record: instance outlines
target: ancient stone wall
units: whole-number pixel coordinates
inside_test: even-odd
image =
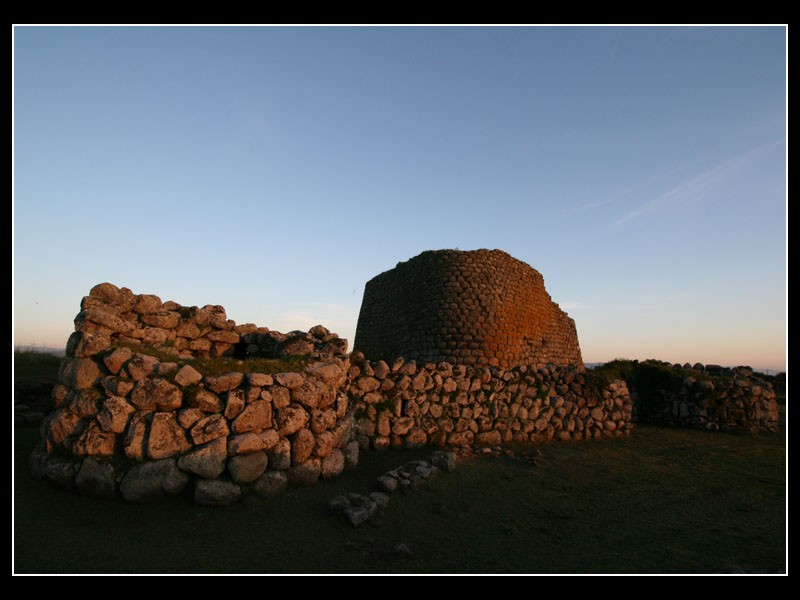
[[[619,380],[610,382],[573,367],[516,367],[512,369],[455,365],[446,362],[422,364],[399,359],[392,362],[363,360],[356,352],[351,361],[349,393],[356,410],[356,423],[360,444],[379,448],[394,446],[491,446],[509,443],[527,444],[561,440],[599,439],[604,437],[629,435],[633,427],[632,418],[633,405],[625,381]]]
[[[344,393],[347,377],[346,342],[318,325],[308,334],[295,333],[286,336],[252,325],[238,326],[226,317],[223,307],[189,308],[101,283],[84,298],[53,395],[55,409],[43,423],[43,443],[32,456],[33,472],[93,495],[110,496],[118,494],[137,503],[180,492],[194,479],[195,500],[205,504],[228,503],[248,489],[266,496],[277,492],[288,483],[307,484],[338,475],[345,467],[357,464],[358,450],[348,396]],[[263,373],[257,371],[258,361],[229,359],[243,343],[247,355],[307,356],[310,362],[299,372]],[[228,371],[216,372],[221,363]],[[217,359],[198,361],[211,355]]]
[[[391,360],[400,356],[424,362],[446,361],[454,364],[499,366],[505,368],[522,365],[540,367],[550,364],[583,367],[574,321],[555,304],[545,290],[542,276],[528,265],[499,250],[480,250],[472,251],[440,250],[425,252],[375,277],[367,283],[359,316],[354,347],[373,360]]]
[[[749,367],[724,368],[712,365],[708,367],[699,364],[682,366],[651,360],[633,363],[626,377],[635,402],[635,416],[637,421],[651,424],[698,428],[714,431],[776,432],[779,428],[779,416],[776,395],[772,385]]]
[[[346,355],[347,342],[321,326],[288,335],[229,320],[221,306],[187,307],[101,283],[83,299],[52,396],[55,408],[42,423],[43,442],[31,456],[31,472],[89,494],[142,502],[192,489],[199,504],[227,504],[249,491],[266,496],[280,492],[287,484],[306,484],[335,476],[358,463],[359,448],[399,446],[489,446],[629,436],[635,421],[728,430],[777,431],[777,403],[771,386],[745,367],[721,374],[707,368],[690,370],[654,361],[616,361],[594,372],[583,369],[573,322],[548,299],[538,273],[501,252],[454,253],[447,251],[420,254],[427,266],[376,278],[368,284],[357,333],[376,354],[417,347],[416,356],[440,358],[440,351],[456,357],[454,361],[394,357],[368,360],[361,351]],[[391,317],[386,294],[399,294],[399,318]],[[293,371],[266,372],[279,356]],[[389,329],[372,323],[381,314],[390,321]],[[425,326],[412,326],[415,309]],[[518,309],[512,299],[535,307]],[[395,341],[389,333],[406,332]],[[494,328],[507,332],[501,341]]]

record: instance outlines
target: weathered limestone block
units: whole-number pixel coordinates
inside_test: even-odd
[[[292,448],[292,464],[298,464],[305,462],[311,455],[315,447],[315,438],[313,434],[310,430],[304,428],[299,430],[293,435],[291,440]]]
[[[103,407],[97,417],[98,422],[103,431],[111,432],[120,434],[124,432],[130,415],[135,409],[124,398],[118,397],[110,397],[103,403]]]
[[[205,377],[204,381],[207,387],[212,391],[219,394],[225,392],[235,389],[240,385],[244,377],[243,373],[235,372],[231,372],[220,376],[210,377]]]
[[[224,413],[225,418],[229,420],[229,421],[234,419],[243,411],[245,404],[245,397],[242,389],[236,389],[228,392],[226,396],[226,405]]]
[[[264,450],[270,450],[277,445],[281,438],[278,433],[275,429],[267,429],[256,434],[262,441],[264,445]]]
[[[233,432],[242,433],[250,431],[257,431],[272,427],[272,409],[270,403],[263,400],[257,400],[245,406],[241,413],[234,421],[232,425]]]
[[[270,375],[258,373],[251,373],[247,375],[249,385],[256,387],[268,387],[273,385],[273,377]]]
[[[171,411],[179,409],[182,403],[182,392],[179,388],[165,379],[157,377],[151,377],[137,382],[130,395],[130,401],[138,410],[154,410]]]
[[[182,387],[198,384],[202,379],[202,375],[190,365],[184,365],[176,372],[174,379],[177,384]]]
[[[314,455],[320,458],[326,458],[336,446],[336,438],[333,432],[325,431],[315,435],[315,440]]]
[[[279,385],[291,390],[299,387],[303,385],[305,379],[301,374],[290,372],[288,373],[280,373],[273,375],[274,381]]]
[[[228,443],[228,454],[232,456],[239,454],[247,454],[261,451],[266,448],[265,440],[257,434],[250,432],[231,436]],[[277,432],[269,430],[274,432],[277,440]]]
[[[193,408],[184,408],[178,412],[178,422],[183,429],[189,431],[193,425],[206,416],[206,414],[201,410],[197,408]]]
[[[91,421],[88,426],[78,438],[73,447],[73,453],[79,456],[110,456],[114,454],[116,442],[116,437],[113,433],[103,431],[100,426],[96,421]]]
[[[179,313],[171,311],[160,311],[156,312],[150,313],[140,315],[139,320],[146,325],[163,329],[173,329],[177,327],[180,322],[181,318]]]
[[[91,417],[98,413],[102,398],[102,394],[95,388],[86,388],[72,393],[69,404],[70,410],[81,418]]]
[[[220,437],[226,437],[230,434],[227,422],[221,414],[213,414],[198,421],[192,428],[190,433],[193,441],[196,445],[203,444]]]
[[[207,413],[222,413],[222,402],[218,396],[209,390],[203,389],[198,389],[186,394],[185,399],[187,406],[199,409]]]
[[[293,404],[284,408],[280,408],[277,412],[277,417],[278,433],[282,436],[288,436],[296,432],[305,427],[309,420],[309,415],[303,407]]]
[[[67,357],[62,360],[60,368],[59,381],[74,390],[78,390],[92,387],[102,374],[99,367],[94,360],[86,358],[73,358]]]
[[[175,413],[158,412],[153,414],[147,446],[147,454],[149,459],[158,460],[171,457],[190,449],[190,445],[183,430],[177,421]]]
[[[148,377],[153,373],[158,362],[156,358],[151,356],[137,353],[125,364],[126,369],[133,380],[138,381],[143,380]]]
[[[99,381],[107,396],[115,396],[123,398],[127,397],[135,385],[133,382],[112,376],[101,377]]]

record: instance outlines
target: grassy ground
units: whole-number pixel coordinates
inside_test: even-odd
[[[406,461],[430,455],[426,450],[363,453],[359,469],[310,488],[296,488],[273,500],[250,498],[237,505],[216,509],[193,506],[189,495],[142,506],[84,497],[30,477],[26,459],[40,437],[36,426],[15,427],[14,458],[14,571],[18,573],[633,573],[785,573],[785,441],[783,435],[739,435],[639,426],[631,438],[597,442],[557,443],[541,447],[547,465],[538,467],[504,458],[477,457],[461,463],[454,473],[439,475],[418,492],[395,494],[387,510],[357,529],[325,512],[326,501],[338,493],[371,491],[376,476]],[[399,544],[406,544],[411,554],[393,550]]]

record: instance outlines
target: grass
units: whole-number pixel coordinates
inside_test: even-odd
[[[451,474],[441,474],[416,493],[395,493],[388,508],[358,529],[326,513],[325,504],[334,494],[372,491],[376,476],[407,461],[430,455],[430,450],[365,452],[359,469],[309,488],[294,488],[271,500],[249,497],[239,504],[219,509],[193,506],[189,493],[157,504],[135,505],[86,497],[29,477],[27,458],[40,437],[36,425],[14,428],[14,571],[18,573],[781,573],[786,571],[786,450],[784,434],[723,434],[684,429],[638,426],[631,437],[594,442],[554,443],[540,447],[547,465],[539,467],[505,458],[476,457],[464,462]],[[412,550],[408,556],[392,549],[401,542]]]
[[[19,383],[22,380],[48,381],[57,378],[61,357],[55,355],[34,350],[16,349],[13,354],[14,372],[15,383]]]
[[[130,343],[118,343],[113,347],[124,347],[141,354],[155,357],[161,362],[176,362],[190,365],[203,375],[210,376],[215,376],[231,372],[272,374],[284,372],[302,372],[310,362],[310,358],[306,356],[295,356],[283,358],[273,358],[253,357],[245,359],[239,359],[232,357],[200,357],[188,359],[182,359],[168,349]]]
[[[418,493],[397,493],[379,517],[357,529],[325,513],[325,503],[336,494],[371,490],[376,476],[404,462],[430,454],[428,450],[367,452],[357,470],[310,488],[296,488],[270,501],[254,498],[237,505],[216,509],[193,506],[188,495],[144,506],[87,498],[29,477],[26,458],[39,436],[35,426],[16,429],[15,454],[14,570],[20,573],[389,573],[771,573],[785,572],[785,449],[782,435],[736,435],[640,426],[631,438],[597,442],[555,443],[541,448],[548,466],[535,467],[508,459],[475,458],[463,463],[452,474],[441,474]],[[397,555],[392,548],[402,542],[412,550],[411,556]]]

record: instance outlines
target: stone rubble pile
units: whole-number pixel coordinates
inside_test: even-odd
[[[449,451],[435,451],[430,461],[418,460],[410,461],[378,477],[376,481],[380,491],[375,491],[365,495],[354,493],[336,496],[328,502],[328,509],[331,514],[343,516],[353,527],[357,527],[375,515],[379,510],[387,507],[390,502],[390,495],[399,490],[408,491],[416,490],[427,481],[441,471],[452,472],[456,465],[456,453]]]

